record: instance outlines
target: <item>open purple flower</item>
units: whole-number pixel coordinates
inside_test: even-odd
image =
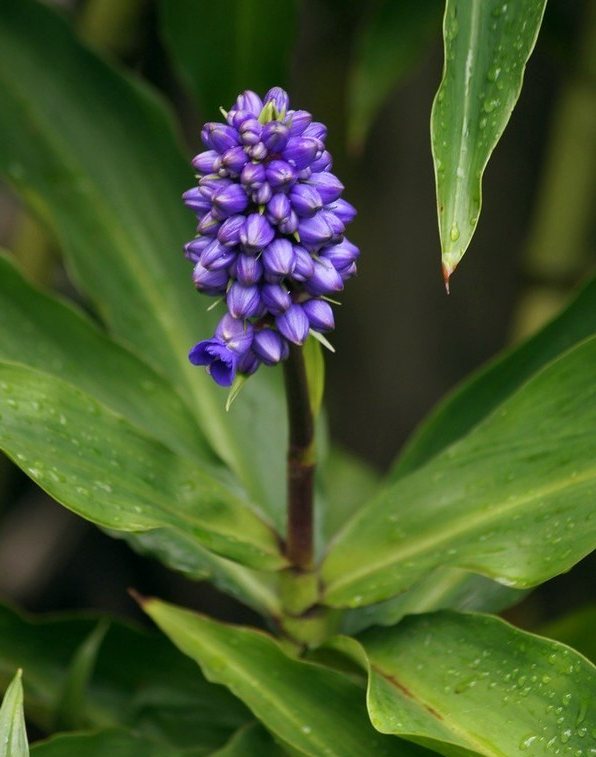
[[[310,333],[331,331],[334,327],[333,310],[326,298],[335,295],[355,272],[359,250],[345,238],[345,228],[357,213],[351,204],[341,198],[344,186],[331,171],[331,156],[325,148],[327,128],[304,110],[292,110],[286,91],[274,86],[263,98],[251,91],[242,92],[226,115],[226,123],[211,122],[205,125],[200,135],[206,148],[191,161],[198,175],[198,185],[183,194],[184,202],[197,217],[197,237],[185,246],[185,255],[194,263],[193,277],[196,288],[206,295],[219,297],[229,310],[221,320],[212,338],[195,344],[188,357],[193,364],[205,366],[218,385],[230,386],[237,373],[251,375],[261,364],[273,365],[287,358],[290,343],[302,345]]]

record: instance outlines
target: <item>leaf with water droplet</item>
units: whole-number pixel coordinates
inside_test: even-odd
[[[467,249],[475,231],[482,201],[481,180],[487,163],[508,122],[521,90],[524,70],[535,43],[547,0],[521,0],[504,4],[501,0],[447,0],[443,26],[445,57],[443,77],[432,110],[431,127],[444,277],[447,282]],[[454,236],[453,228],[459,228],[462,232]]]
[[[371,720],[381,732],[409,739],[448,757],[477,754],[486,757],[501,757],[525,752],[532,757],[546,756],[548,742],[565,744],[570,750],[596,747],[596,740],[590,745],[576,727],[576,710],[589,702],[586,718],[592,721],[596,718],[596,668],[577,653],[555,642],[521,631],[494,617],[468,613],[440,612],[407,617],[396,627],[372,629],[360,635],[357,641],[345,637],[329,642],[329,646],[343,653],[366,669],[369,677],[367,699]],[[549,708],[552,693],[568,702],[567,707]],[[571,659],[577,670],[577,679],[571,684],[566,667]],[[552,652],[558,662],[552,667],[546,659]],[[547,685],[542,682],[542,673],[551,676]],[[423,663],[424,676],[418,671]]]

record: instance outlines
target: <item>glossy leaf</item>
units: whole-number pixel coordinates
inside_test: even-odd
[[[27,282],[7,257],[0,253],[0,359],[23,363],[68,381],[142,428],[174,450],[198,461],[202,459],[213,465],[214,460],[187,406],[164,378],[134,355],[110,339],[72,306],[39,291]]]
[[[9,686],[4,695],[0,709],[0,757],[28,757],[29,753],[23,708],[23,690],[21,681],[22,671],[19,669]]]
[[[596,716],[596,668],[575,651],[557,643],[517,630],[496,617],[444,612],[425,616],[409,617],[394,629],[376,629],[363,634],[359,640],[369,670],[368,707],[372,722],[379,731],[409,738],[448,757],[461,757],[478,754],[493,757],[526,753],[535,757],[549,757],[553,754],[588,755],[596,748],[596,735],[593,728]],[[349,646],[357,643],[345,638]]]
[[[592,278],[578,293],[563,312],[529,340],[501,355],[469,379],[443,400],[417,430],[400,455],[390,475],[390,480],[394,480],[420,467],[452,443],[461,438],[518,389],[539,370],[579,342],[596,333],[596,279]]]
[[[321,572],[326,587],[323,600],[334,606],[357,606],[382,601],[405,590],[437,568],[451,566],[487,575],[509,586],[529,587],[567,570],[596,546],[596,519],[592,508],[596,489],[596,337],[582,343],[545,368],[506,401],[476,429],[419,470],[386,489],[357,513],[335,539]]]
[[[51,225],[63,247],[71,274],[114,334],[171,380],[188,402],[206,437],[222,459],[237,472],[255,500],[265,506],[281,528],[284,485],[284,456],[285,426],[280,394],[272,383],[272,371],[261,371],[248,384],[243,394],[243,408],[225,412],[225,392],[202,370],[190,365],[186,354],[197,340],[211,336],[215,315],[206,316],[207,302],[193,291],[190,264],[182,258],[181,247],[194,234],[192,214],[183,205],[179,197],[194,181],[190,163],[181,154],[170,116],[154,92],[132,77],[124,77],[80,45],[62,17],[34,0],[4,0],[0,5],[0,98],[3,104],[0,116],[0,170],[40,217]]]
[[[502,585],[486,577],[467,572],[457,568],[442,568],[425,577],[410,589],[384,602],[374,605],[348,611],[342,620],[342,632],[353,635],[373,625],[391,626],[397,624],[408,614],[419,614],[444,609],[468,611],[498,612],[519,602],[529,592]]]
[[[250,717],[250,713],[223,688],[207,683],[196,666],[163,637],[111,621],[80,703],[81,723],[90,728],[128,728],[143,737],[158,742],[165,751],[166,746],[182,750],[201,749],[201,754],[208,754],[223,745]],[[97,626],[98,618],[62,614],[38,618],[24,617],[9,608],[0,606],[0,687],[6,685],[18,665],[26,670],[25,684],[28,720],[45,732],[54,730],[61,701],[76,654]]]
[[[220,106],[229,109],[239,93],[246,89],[252,89],[262,95],[274,85],[284,86],[287,80],[289,57],[297,24],[295,0],[231,0],[225,3],[199,2],[195,0],[160,0],[159,5],[162,30],[172,57],[207,120],[218,120]]]
[[[445,55],[443,77],[432,108],[431,131],[437,193],[437,200],[444,275],[446,283],[467,249],[477,226],[481,205],[481,180],[488,161],[508,122],[521,90],[525,67],[536,42],[547,0],[520,0],[506,3],[502,0],[447,0],[443,28]]]
[[[576,649],[591,661],[596,664],[596,635],[593,631],[596,627],[596,606],[591,604],[549,622],[540,628],[540,634],[564,643]]]
[[[266,728],[291,746],[313,757],[360,757],[367,754],[406,757],[413,755],[423,757],[426,753],[397,740],[379,736],[371,726],[365,713],[363,691],[346,677],[331,670],[289,657],[273,639],[266,634],[246,628],[228,626],[156,600],[146,600],[144,609],[175,644],[200,665],[208,679],[225,685],[244,701]]]
[[[274,533],[247,504],[214,477],[201,472],[188,458],[180,457],[89,396],[60,380],[17,364],[0,363],[0,447],[48,493],[71,510],[100,526],[126,532],[143,532],[158,528],[168,528],[192,538],[209,550],[253,567],[275,569],[284,565]]]
[[[442,5],[441,0],[427,0],[421,3],[416,0],[382,0],[371,7],[370,12],[358,30],[355,42],[354,61],[350,75],[348,91],[348,139],[353,149],[360,149],[373,122],[394,88],[400,84],[426,52],[434,32],[439,34]]]
[[[98,732],[84,733],[70,733],[58,734],[42,742],[38,742],[32,746],[31,753],[32,757],[109,757],[164,757],[181,757],[182,753],[129,732],[117,730],[103,730]]]

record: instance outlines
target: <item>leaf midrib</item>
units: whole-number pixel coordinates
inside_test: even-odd
[[[495,520],[499,520],[510,511],[533,501],[558,492],[569,487],[569,482],[573,482],[571,488],[596,478],[596,467],[588,467],[582,474],[578,474],[572,477],[568,476],[542,488],[534,490],[531,494],[507,500],[500,505],[490,506],[490,513],[465,514],[464,522],[448,531],[437,534],[415,542],[411,541],[393,548],[389,558],[376,561],[367,561],[366,566],[359,570],[354,570],[333,582],[327,584],[327,595],[341,591],[343,587],[371,576],[407,559],[429,551],[461,536],[469,531],[473,531],[479,526],[491,525]]]

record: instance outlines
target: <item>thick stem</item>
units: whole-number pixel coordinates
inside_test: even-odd
[[[313,502],[315,465],[314,442],[314,421],[311,406],[304,359],[301,347],[291,345],[289,358],[284,362],[284,369],[289,425],[289,443],[287,465],[288,501],[286,554],[292,567],[303,572],[313,567]]]

